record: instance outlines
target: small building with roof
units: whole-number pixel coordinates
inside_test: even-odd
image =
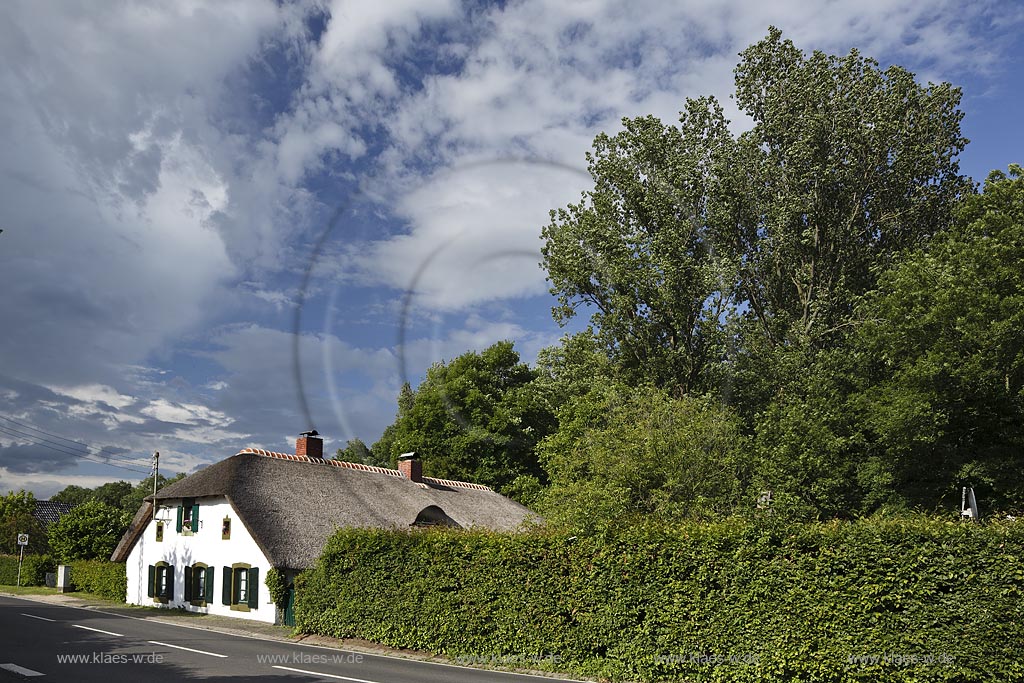
[[[50,526],[58,521],[72,510],[73,506],[67,503],[49,500],[36,500],[32,516],[45,526]]]
[[[422,476],[422,462],[412,453],[401,457],[398,470],[323,458],[323,440],[314,432],[299,436],[295,455],[248,448],[170,485],[146,499],[110,559],[126,563],[128,604],[174,607],[275,623],[281,619],[264,580],[270,568],[282,571],[287,580],[315,563],[328,539],[339,527],[403,529],[434,525],[513,531],[534,515],[530,510],[483,485]]]

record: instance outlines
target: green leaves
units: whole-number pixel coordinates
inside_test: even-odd
[[[724,512],[737,505],[749,473],[749,448],[739,429],[737,417],[712,398],[671,398],[666,392],[647,385],[634,390],[624,385],[597,383],[589,394],[570,400],[559,413],[560,430],[540,444],[539,453],[552,482],[538,503],[541,511],[554,521],[589,530],[606,525],[615,526],[644,519],[669,520]]]
[[[75,560],[108,560],[131,521],[131,515],[98,501],[87,501],[64,516],[49,529],[50,543],[53,553],[59,562],[65,563]]]
[[[964,202],[956,226],[919,251],[910,254],[882,276],[878,290],[864,302],[863,314],[867,321],[853,341],[880,361],[865,372],[865,388],[858,397],[866,424],[882,446],[896,487],[912,502],[926,505],[945,496],[948,505],[958,504],[956,486],[971,485],[995,508],[1014,509],[1024,504],[1024,485],[1019,474],[1024,461],[1024,352],[1024,276],[1019,265],[1024,259],[1024,181],[1017,166],[1009,174],[991,174],[983,193]]]
[[[438,363],[429,368],[424,382],[415,390],[404,388],[399,400],[399,415],[372,450],[375,458],[391,462],[402,452],[415,451],[422,455],[425,475],[481,483],[507,493],[531,495],[532,485],[525,479],[512,486],[520,477],[533,478],[539,483],[546,478],[533,451],[535,443],[554,428],[554,419],[547,396],[540,386],[533,383],[537,374],[520,361],[511,341],[497,343],[479,353],[467,352],[447,363]]]
[[[917,517],[803,524],[731,518],[716,522],[614,528],[596,536],[546,530],[516,535],[436,530],[409,533],[378,530],[339,530],[315,567],[301,576],[295,602],[299,632],[362,639],[495,665],[566,672],[612,680],[651,681],[710,680],[727,682],[878,681],[909,683],[1015,680],[1024,674],[1018,651],[1024,628],[1020,620],[1024,587],[1018,559],[1024,550],[1024,528],[1019,523],[957,524]]]

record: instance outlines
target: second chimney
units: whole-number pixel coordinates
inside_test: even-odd
[[[398,469],[408,480],[419,483],[423,481],[422,470],[422,462],[415,452],[403,453],[398,458]]]
[[[301,433],[296,442],[296,456],[304,456],[308,458],[323,459],[323,440],[315,429],[310,431]]]

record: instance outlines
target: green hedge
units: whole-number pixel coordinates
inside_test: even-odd
[[[25,555],[22,567],[21,586],[45,586],[46,572],[56,572],[56,566],[50,555]],[[0,555],[0,585],[18,585],[18,567],[19,559],[18,555]]]
[[[126,564],[122,563],[99,560],[77,560],[71,562],[71,582],[76,590],[95,594],[115,601],[126,602]]]
[[[342,638],[363,638],[396,647],[431,651],[466,661],[566,671],[616,680],[775,681],[854,682],[1003,681],[1024,679],[1019,643],[1024,642],[1024,523],[969,524],[922,519],[900,519],[788,526],[738,520],[658,529],[627,529],[606,537],[574,537],[540,530],[519,536],[433,530],[410,533],[343,529],[330,539],[317,566],[298,577],[296,621],[298,631]]]

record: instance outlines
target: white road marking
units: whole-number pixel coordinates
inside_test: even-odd
[[[24,613],[20,615],[32,618],[49,622],[55,622],[56,620],[43,617],[35,615]]]
[[[273,668],[311,675],[355,682],[356,683],[375,683],[377,682],[367,680],[326,673],[305,670],[278,665],[274,665]]]
[[[149,643],[167,647],[192,652],[222,658],[227,658],[227,655],[205,651],[156,641],[148,641]]]
[[[88,611],[91,615],[100,614],[112,617],[155,623],[186,629],[217,633],[224,636],[281,644],[286,643],[294,647],[345,653],[358,651],[304,643],[294,643],[278,638],[254,634],[245,634],[220,630],[214,627],[200,627],[152,617],[141,617],[109,612],[91,607],[61,604],[60,608]],[[374,653],[360,652],[365,658],[399,660],[403,662],[415,661],[420,664],[442,667],[457,668],[469,671],[482,671],[482,669],[456,664],[412,659],[402,656]],[[586,683],[580,679],[558,678],[551,676],[487,669],[489,674],[536,678],[541,679],[545,682]],[[0,596],[16,600],[39,603],[44,601],[27,596],[16,596],[0,592]]]
[[[3,664],[0,664],[0,669],[4,669],[26,677],[44,676],[45,674],[10,663]]]
[[[118,637],[123,637],[123,634],[107,631],[90,627],[74,624],[73,626],[77,628],[88,630],[105,634]]]

